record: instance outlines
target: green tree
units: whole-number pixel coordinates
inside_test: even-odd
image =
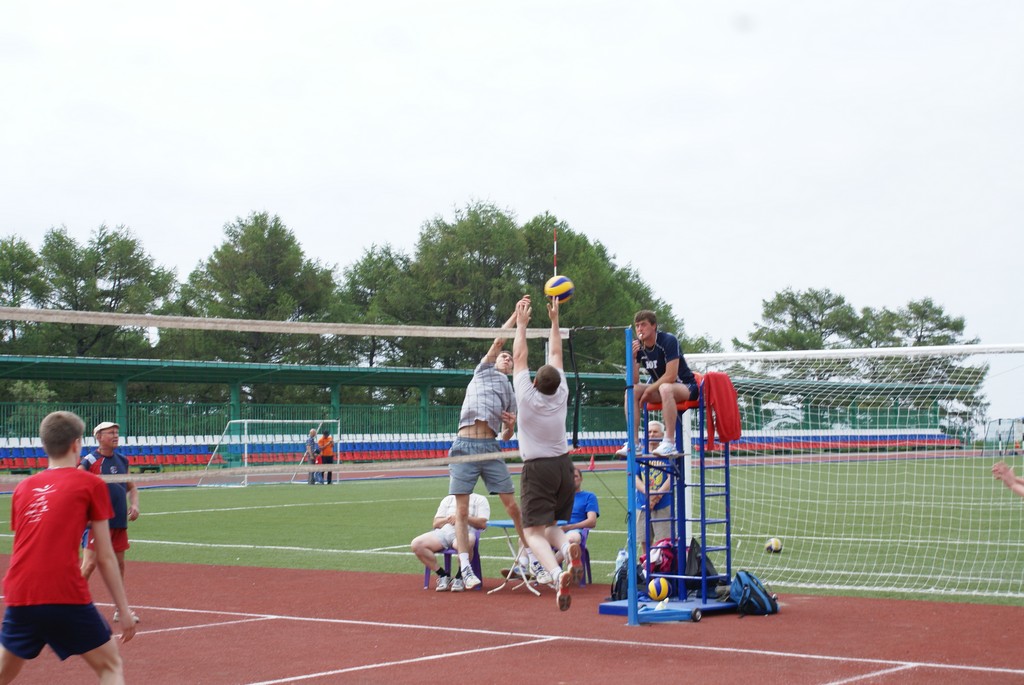
[[[173,271],[158,266],[131,231],[122,225],[112,230],[102,224],[83,246],[71,238],[64,227],[52,229],[46,234],[40,253],[49,288],[38,304],[45,308],[84,311],[144,314],[160,311],[174,292],[176,282]],[[150,357],[152,349],[145,330],[137,327],[72,324],[50,324],[37,328],[38,334],[33,341],[37,353],[73,356]]]
[[[859,321],[855,310],[846,301],[844,297],[827,289],[798,291],[787,288],[770,299],[762,301],[762,323],[755,323],[749,342],[742,342],[734,337],[733,344],[737,349],[751,351],[798,350],[812,350],[848,347],[859,330]]]
[[[786,289],[763,303],[763,322],[756,324],[748,343],[732,340],[737,349],[765,351],[806,350],[845,348],[872,348],[975,344],[977,339],[965,339],[965,318],[951,316],[929,298],[911,302],[897,310],[865,308],[858,315],[842,296],[827,290],[794,291]],[[871,400],[861,400],[861,407],[897,407],[908,410],[929,410],[937,402],[942,412],[944,427],[953,433],[966,432],[974,419],[986,406],[985,398],[977,391],[989,369],[985,363],[974,367],[965,363],[965,357],[920,356],[910,358],[884,357],[802,363],[778,362],[762,364],[759,369],[735,370],[739,374],[786,379],[837,380],[878,384],[881,389]],[[924,384],[939,386],[936,393],[915,394],[904,392],[908,386]],[[843,405],[849,399],[838,393],[832,402]]]
[[[331,317],[335,287],[332,267],[306,257],[295,236],[276,215],[260,212],[224,226],[225,241],[189,275],[173,308],[173,312],[186,316],[284,321],[325,321]],[[311,359],[326,360],[330,341],[320,336],[276,334],[252,332],[191,331],[169,331],[161,338],[160,349],[163,356],[196,359],[261,363],[308,363]],[[251,387],[246,390],[255,401],[270,399],[270,389]],[[285,396],[278,387],[273,401],[283,400]],[[224,388],[211,390],[214,396],[223,394]],[[203,397],[211,398],[209,392],[202,392]],[[292,392],[305,395],[301,388]]]
[[[970,344],[978,344],[979,338],[966,339],[964,333],[966,326],[965,318],[948,315],[941,306],[936,304],[931,298],[912,301],[897,311],[896,331],[902,336],[902,346],[932,346]]]
[[[16,235],[0,239],[0,306],[9,307],[33,306],[47,298],[49,291],[49,287],[41,260],[28,242]],[[32,325],[16,321],[7,321],[0,331],[0,344],[6,353],[18,353],[21,336],[27,326]]]
[[[397,301],[401,301],[404,290],[409,287],[410,257],[388,245],[372,245],[357,261],[344,269],[336,300],[336,320],[348,323],[390,325],[401,323],[393,313],[402,310]],[[387,364],[400,356],[400,341],[390,336],[337,336],[334,341],[336,351],[344,363],[378,366]],[[374,401],[377,393],[371,388],[344,389],[346,401]]]
[[[685,340],[681,325],[666,303],[656,298],[633,270],[616,266],[604,246],[576,232],[550,214],[539,215],[520,226],[511,212],[487,203],[475,203],[456,211],[452,221],[437,216],[423,225],[415,253],[411,257],[377,245],[346,272],[341,292],[347,311],[355,313],[351,321],[458,327],[499,327],[507,320],[520,296],[530,293],[535,304],[534,326],[545,326],[543,285],[552,274],[552,235],[557,231],[560,270],[573,279],[577,292],[561,310],[562,327],[587,327],[574,335],[574,353],[581,370],[621,372],[625,360],[623,328],[631,324],[634,311],[646,307],[658,311],[663,330],[675,331]],[[487,347],[488,340],[437,337],[433,338],[406,338],[386,344],[367,341],[360,350],[359,363],[441,368],[473,368]],[[447,404],[461,401],[460,392],[443,391],[434,398]],[[542,361],[543,345],[533,345],[531,364],[535,367]],[[706,339],[697,339],[699,347],[686,349],[696,353],[712,345]],[[384,393],[394,401],[409,401],[413,398]]]
[[[967,434],[976,416],[980,416],[988,406],[986,399],[976,388],[980,388],[988,371],[988,363],[973,366],[966,363],[966,356],[923,356],[897,362],[888,358],[877,359],[862,367],[870,380],[891,383],[898,382],[951,385],[950,379],[958,379],[940,402],[944,415],[944,423],[948,431]],[[950,315],[930,298],[912,301],[894,312],[885,311],[880,318],[884,322],[877,335],[886,335],[901,347],[922,347],[978,344],[979,338],[965,338],[966,322],[964,318]]]

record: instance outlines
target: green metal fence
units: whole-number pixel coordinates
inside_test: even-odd
[[[342,405],[338,411],[329,404],[241,404],[241,419],[271,421],[315,421],[340,418],[342,433],[369,434],[453,433],[458,425],[461,407],[436,405]],[[128,403],[122,434],[140,436],[185,435],[219,435],[233,418],[229,403]],[[118,420],[116,403],[0,403],[0,437],[37,437],[39,422],[50,412],[60,410],[73,411],[85,421],[87,429],[103,421]],[[582,430],[621,430],[624,425],[622,408],[584,408],[581,420]]]
[[[37,437],[40,420],[49,412],[59,410],[73,411],[83,418],[88,428],[102,421],[123,420],[122,432],[127,435],[146,436],[177,435],[219,435],[233,417],[230,403],[127,403],[127,417],[118,418],[116,402],[104,403],[0,403],[0,437]],[[329,404],[240,404],[240,419],[271,421],[318,421],[322,419],[340,419],[342,433],[368,434],[453,433],[458,424],[460,407],[437,405],[343,405],[336,409]],[[757,407],[746,406],[741,410],[744,430],[781,429],[826,430],[843,427],[865,429],[941,428],[942,415],[938,408],[922,410],[859,408],[855,406],[804,406],[788,412],[758,411]],[[579,414],[580,430],[586,432],[621,432],[626,427],[622,407],[595,407],[581,406]],[[570,406],[567,419],[567,429],[572,429],[575,408]]]

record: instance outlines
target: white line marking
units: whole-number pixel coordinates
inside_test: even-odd
[[[521,647],[553,641],[558,638],[547,638],[526,641],[508,645],[503,645],[455,652],[402,660],[369,664],[341,669],[320,672],[265,681],[253,681],[247,685],[272,685],[342,674],[400,665],[430,661],[473,654]]]
[[[898,672],[914,669],[920,666],[912,664],[905,664],[893,668],[867,673],[842,680],[832,681],[828,683],[824,683],[821,685],[844,685],[848,683],[853,683],[858,681]]]
[[[1009,668],[930,662],[919,662],[755,649],[651,642],[640,640],[630,640],[538,634],[422,624],[412,624],[362,620],[325,618],[274,614],[260,614],[202,609],[148,606],[134,606],[139,610],[195,614],[210,614],[236,617],[255,621],[271,619],[300,622],[371,627],[481,635],[528,641],[559,641],[588,644],[696,652],[724,653],[729,655],[742,654],[845,663],[867,664],[904,670],[915,668],[938,669],[948,671],[1005,674],[1024,677],[1024,668]],[[96,605],[113,607],[112,603]],[[444,655],[453,656],[463,652]],[[268,682],[289,682],[284,680]],[[522,643],[508,646],[515,647]]]

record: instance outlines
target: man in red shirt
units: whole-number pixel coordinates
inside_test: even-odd
[[[9,567],[3,581],[5,611],[0,639],[0,682],[9,682],[19,674],[26,660],[34,659],[48,643],[61,660],[81,654],[102,682],[123,683],[123,668],[118,648],[111,636],[111,630],[92,602],[87,581],[80,574],[78,552],[84,526],[92,525],[98,568],[119,612],[131,615],[111,541],[108,520],[113,514],[106,485],[101,478],[76,468],[81,451],[84,422],[72,412],[53,412],[41,421],[40,436],[49,459],[49,468],[20,482],[12,496],[11,519],[14,541]],[[120,641],[125,643],[136,634],[133,621],[123,625]]]

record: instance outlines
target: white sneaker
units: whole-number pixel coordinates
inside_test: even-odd
[[[656,448],[652,450],[652,454],[659,456],[674,456],[679,454],[673,442],[668,440],[663,440]]]
[[[446,591],[448,590],[452,580],[451,576],[438,576],[435,591],[440,592]]]
[[[113,617],[113,622],[119,622],[120,616],[119,611],[115,610]],[[133,612],[131,615],[135,624],[140,622],[138,615]]]
[[[619,450],[614,453],[616,457],[624,458],[628,458],[629,447],[629,443],[625,442]],[[641,443],[637,443],[636,448],[636,454],[643,454],[643,447]]]
[[[534,577],[538,584],[544,585],[548,585],[552,584],[553,580],[550,573],[541,565],[539,561],[534,561],[531,565],[531,570]]]
[[[481,581],[475,574],[471,566],[461,570],[462,580],[466,589],[470,590],[481,584]]]
[[[465,587],[463,579],[459,577],[456,577],[451,580],[450,587],[450,592],[460,592],[464,591]]]

